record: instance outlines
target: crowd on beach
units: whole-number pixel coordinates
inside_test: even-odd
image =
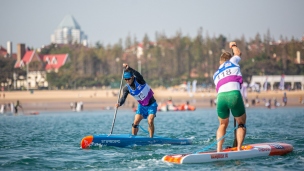
[[[265,107],[271,109],[288,106],[303,106],[304,102],[303,93],[297,93],[290,91],[280,91],[276,92],[263,93],[254,93],[255,95],[251,93],[249,97],[244,98],[245,107]],[[182,95],[174,96],[180,92],[169,93],[172,91],[170,90],[162,90],[165,92],[162,96],[158,96],[159,102],[159,111],[179,111],[176,109],[180,106],[187,106],[187,102],[191,104],[195,109],[199,108],[212,107],[216,107],[217,103],[217,99],[216,94],[205,92],[199,92],[195,94],[197,95],[190,97],[186,92],[185,97],[180,97]],[[82,96],[79,100],[71,102],[70,101],[66,107],[66,110],[76,111],[79,112],[84,111],[84,103],[86,103],[86,109],[90,109],[113,110],[114,106],[110,104],[110,102],[99,105],[96,102],[96,105],[90,105],[90,101],[86,100],[86,97]],[[11,113],[15,113],[15,105],[17,104],[17,100],[10,98],[10,92],[5,96],[1,93],[2,102],[0,102],[0,114]],[[19,113],[22,106],[26,111],[31,110],[36,111],[41,109],[33,107],[28,100],[22,99],[18,101],[24,105],[18,107]],[[104,97],[108,99],[109,98],[116,98],[118,94],[116,91],[108,90],[108,95]],[[127,102],[124,106],[124,108],[130,108],[133,110],[137,107],[132,100]],[[92,96],[92,100],[101,98],[98,96]],[[46,110],[53,110],[50,105]],[[57,109],[62,109],[59,107],[57,106]],[[164,95],[169,95],[165,98]],[[282,94],[281,98],[280,96],[281,92]]]
[[[18,99],[15,103],[11,102],[2,104],[0,106],[0,114],[18,114],[18,110],[20,107],[23,111],[23,109]]]
[[[80,102],[71,102],[70,105],[70,109],[73,111],[79,112],[84,110],[84,105],[82,101],[78,101]]]

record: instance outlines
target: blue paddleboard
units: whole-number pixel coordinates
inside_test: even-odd
[[[88,148],[94,146],[101,146],[99,145],[106,146],[115,146],[119,147],[136,146],[141,146],[157,144],[161,144],[182,145],[188,145],[192,144],[192,139],[188,138],[171,138],[156,136],[152,138],[145,136],[137,136],[129,134],[100,134],[98,135],[91,135],[87,136],[82,139],[80,144],[82,149],[83,148]]]

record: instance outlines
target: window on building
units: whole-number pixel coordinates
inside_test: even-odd
[[[52,59],[52,64],[57,64],[57,58],[54,56]]]
[[[46,61],[48,65],[50,62],[50,61],[49,57],[46,57]]]

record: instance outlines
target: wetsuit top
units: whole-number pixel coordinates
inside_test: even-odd
[[[239,90],[241,89],[241,85],[243,82],[242,75],[241,73],[239,64],[238,64],[241,59],[239,56],[233,56],[230,60],[223,63],[215,73],[213,77],[214,82],[216,87],[216,90],[218,93],[231,91],[234,90]]]
[[[126,85],[123,89],[123,94],[119,101],[119,106],[123,105],[129,93],[142,105],[144,106],[148,106],[152,104],[156,101],[153,95],[154,94],[152,90],[148,84],[146,83],[141,74],[137,71],[129,67],[128,70],[133,73],[134,77],[134,79],[131,85],[127,84]]]

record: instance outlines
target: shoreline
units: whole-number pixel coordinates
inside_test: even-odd
[[[39,112],[46,111],[71,111],[70,103],[83,102],[84,110],[101,110],[112,109],[117,101],[118,97],[119,89],[101,90],[97,89],[95,90],[37,90],[32,92],[28,91],[20,91],[4,92],[6,97],[3,97],[3,93],[1,91],[0,104],[6,104],[11,102],[15,103],[19,100],[25,112],[26,111],[35,111]],[[158,89],[154,89],[154,95],[159,105],[164,102],[170,97],[171,97],[174,104],[183,104],[189,101],[191,106],[192,105],[198,108],[216,108],[210,105],[210,100],[215,99],[217,94],[215,91],[207,92],[198,92],[194,94],[189,94],[183,91],[177,91]],[[275,98],[281,105],[284,92],[286,92],[288,100],[286,107],[304,107],[304,104],[300,104],[301,96],[304,100],[304,91],[269,91],[265,92],[248,92],[247,97],[250,107],[265,107],[264,98],[267,102],[270,98],[273,102]],[[133,104],[138,105],[134,98],[129,95],[124,105],[120,109],[130,109]],[[258,96],[260,103],[253,106],[251,104],[251,100],[256,98]]]

